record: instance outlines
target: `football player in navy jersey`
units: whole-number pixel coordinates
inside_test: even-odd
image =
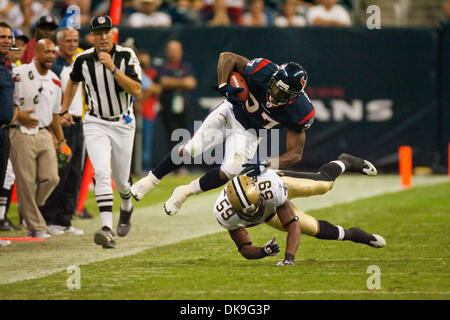
[[[168,215],[172,215],[179,211],[183,202],[191,195],[207,191],[222,186],[229,180],[238,175],[243,169],[243,165],[253,158],[261,139],[258,134],[258,130],[270,130],[284,127],[288,129],[286,140],[287,151],[279,157],[270,159],[267,166],[274,168],[287,168],[293,166],[301,160],[306,138],[305,131],[312,125],[314,118],[314,108],[304,91],[308,78],[306,70],[298,64],[293,62],[277,65],[269,60],[261,58],[251,60],[231,52],[223,52],[219,58],[217,69],[218,75],[218,90],[225,99],[219,106],[210,113],[188,143],[171,152],[145,177],[131,187],[131,192],[135,199],[139,200],[159,183],[160,179],[183,164],[175,163],[172,155],[196,157],[213,146],[225,142],[225,154],[221,166],[208,170],[206,174],[187,185],[183,185],[175,188],[170,198],[163,206]],[[228,79],[232,71],[236,71],[243,75],[250,89],[250,98],[246,101],[239,100],[236,95],[243,88],[235,88],[228,84]]]

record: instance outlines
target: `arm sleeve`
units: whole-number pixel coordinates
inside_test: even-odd
[[[131,55],[128,62],[126,66],[125,74],[132,79],[141,83],[142,79],[142,72],[139,61],[134,51],[131,51],[130,54]]]
[[[77,57],[73,65],[73,68],[71,73],[70,74],[70,78],[72,81],[77,82],[84,81],[84,77],[82,73],[82,65],[83,61],[82,58],[78,57]]]

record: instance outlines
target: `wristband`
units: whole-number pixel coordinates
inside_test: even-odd
[[[219,85],[218,88],[222,88],[223,86],[227,85],[227,83],[223,83]]]
[[[268,255],[265,250],[265,247],[264,247],[262,248],[261,249],[261,253],[262,257],[260,258],[263,258],[267,256],[268,256]]]
[[[113,76],[117,70],[117,65],[112,73]]]
[[[67,142],[67,141],[65,138],[58,141],[58,143],[59,145],[63,143],[63,142]]]
[[[65,111],[61,113],[59,113],[59,116],[64,116],[67,112],[68,114],[68,110]]]

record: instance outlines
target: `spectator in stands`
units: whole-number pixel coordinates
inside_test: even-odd
[[[351,19],[350,15],[345,8],[337,4],[337,0],[317,0],[320,4],[309,9],[307,15],[307,20],[310,25],[323,26],[351,26]]]
[[[296,0],[284,0],[282,7],[282,14],[278,16],[274,19],[274,25],[278,27],[290,27],[294,26],[296,27],[305,26],[307,23],[305,17],[298,15],[296,10],[297,8],[297,4]]]
[[[194,1],[190,0],[175,0],[168,10],[168,12],[171,17],[173,25],[180,24],[185,24],[198,25],[202,23],[202,18],[199,11],[194,10],[192,5]]]
[[[131,15],[128,20],[128,24],[133,27],[168,27],[172,25],[171,17],[167,13],[157,10],[161,6],[162,0],[139,0],[140,5],[139,7],[139,11]]]
[[[228,0],[215,0],[214,3],[212,10],[211,17],[210,19],[206,18],[208,20],[206,24],[209,26],[229,26],[232,24],[231,19],[228,12],[227,1]]]
[[[137,8],[135,4],[136,1],[134,0],[124,0],[122,3],[122,10],[121,21],[125,21],[124,22],[128,21],[129,17],[133,14],[137,12],[138,12]]]
[[[81,0],[84,1],[90,2],[90,11],[89,9],[90,16],[94,16],[107,15],[109,12],[110,7],[111,3],[111,0]],[[80,0],[75,0],[78,1]]]
[[[47,200],[44,206],[39,208],[46,222],[48,232],[52,235],[56,235],[65,233],[73,235],[84,235],[83,231],[73,227],[71,221],[77,207],[77,201],[82,179],[85,155],[83,132],[82,127],[83,103],[81,86],[76,93],[69,110],[75,123],[68,127],[63,127],[63,132],[68,144],[72,151],[72,160],[64,167],[59,169],[59,175],[60,179],[59,183]],[[61,80],[63,92],[67,84],[79,43],[79,31],[73,28],[64,27],[58,31],[57,36],[58,54],[51,69]]]
[[[143,73],[142,74],[142,93],[135,103],[136,111],[141,113],[143,120],[143,131],[142,154],[142,168],[144,171],[148,171],[152,169],[152,163],[151,159],[152,147],[153,125],[156,114],[159,108],[159,102],[158,97],[161,92],[161,86],[155,83],[154,80],[157,75],[157,70],[151,67],[151,57],[148,53],[142,52],[138,52],[137,55],[140,62]]]
[[[50,13],[40,2],[31,0],[20,0],[20,2],[13,6],[8,12],[6,17],[11,23],[14,28],[20,28],[25,30],[25,32],[30,31],[31,26],[36,23],[39,18],[45,15],[49,15]]]
[[[162,65],[158,71],[158,82],[162,88],[162,92],[160,96],[160,101],[161,109],[159,113],[163,120],[169,141],[170,150],[174,147],[175,143],[170,140],[172,132],[176,129],[181,128],[186,128],[187,109],[193,108],[192,104],[191,91],[197,87],[197,82],[195,78],[190,65],[182,61],[183,53],[183,48],[181,43],[176,40],[168,41],[166,48],[166,62]]]
[[[92,11],[91,8],[98,1],[92,0],[94,1],[88,0],[63,0],[64,4],[63,4],[60,9],[59,15],[62,16],[66,15],[68,13],[67,11],[68,7],[74,5],[79,7],[80,12],[80,21],[81,25],[85,25],[90,23],[90,18],[91,10],[93,13],[94,9]]]
[[[218,26],[225,25],[242,25],[242,16],[243,16],[245,0],[226,0],[219,3],[221,14],[215,14],[218,16],[214,21],[219,21],[212,24]],[[204,0],[203,10],[206,22],[207,21],[211,20],[214,15],[214,11],[218,11],[215,7],[217,6],[216,0]],[[223,6],[226,6],[227,10],[227,15],[223,14]],[[232,23],[226,24],[227,17]]]
[[[205,4],[204,0],[191,0],[191,8],[198,20],[199,25],[200,24],[204,24],[205,20],[205,13],[204,8],[205,10]]]
[[[13,1],[7,0],[0,0],[0,16],[1,18],[6,19],[7,17],[7,15],[11,8],[14,7],[15,3]]]
[[[444,21],[449,22],[450,20],[450,0],[446,0],[448,1],[444,1],[443,5],[444,15]]]
[[[56,38],[56,31],[59,25],[58,20],[53,16],[50,15],[46,16],[42,16],[37,22],[34,34],[34,38],[29,41],[26,49],[23,56],[22,63],[27,64],[31,62],[35,55],[35,47],[37,42],[42,39],[47,38],[53,41],[56,41],[55,36]]]
[[[258,26],[262,27],[271,25],[272,21],[271,20],[271,16],[266,10],[265,12],[265,7],[264,0],[248,0],[247,4],[248,8],[248,12],[244,13],[242,21],[244,26]]]

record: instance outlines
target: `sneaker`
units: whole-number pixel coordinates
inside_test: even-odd
[[[43,231],[36,230],[38,231],[33,231],[32,233],[32,237],[35,238],[39,238],[46,239],[51,237],[52,236],[48,233]]]
[[[9,240],[4,240],[0,239],[0,247],[5,247],[10,245],[11,243],[11,241]]]
[[[159,179],[158,179],[154,176],[152,172],[149,172],[147,176],[143,178],[136,183],[132,185],[130,191],[135,200],[137,201],[141,200],[144,196],[144,195],[150,191],[159,183]]]
[[[345,153],[342,153],[337,159],[346,163],[346,169],[351,172],[357,172],[370,176],[376,176],[377,174],[377,170],[373,164],[368,161]],[[348,168],[347,166],[348,163]]]
[[[84,235],[84,231],[80,229],[77,229],[72,226],[71,226],[64,228],[64,233],[77,236]]]
[[[47,230],[50,235],[60,235],[64,234],[64,228],[63,226],[55,225],[47,225]]]
[[[14,230],[13,225],[8,221],[10,220],[5,219],[1,219],[0,222],[0,231],[10,231]]]
[[[101,245],[104,249],[114,248],[116,247],[115,236],[114,232],[108,227],[103,225],[102,229],[98,230],[94,235],[94,241],[97,245]]]
[[[173,215],[177,213],[181,208],[182,205],[186,200],[192,193],[191,186],[189,185],[183,185],[174,189],[174,190],[171,196],[164,204],[164,209],[167,215]]]
[[[131,226],[131,221],[130,223],[132,212],[133,212],[133,208],[129,211],[127,211],[120,209],[120,216],[116,231],[117,231],[117,235],[120,237],[123,237],[127,235],[130,230]]]

